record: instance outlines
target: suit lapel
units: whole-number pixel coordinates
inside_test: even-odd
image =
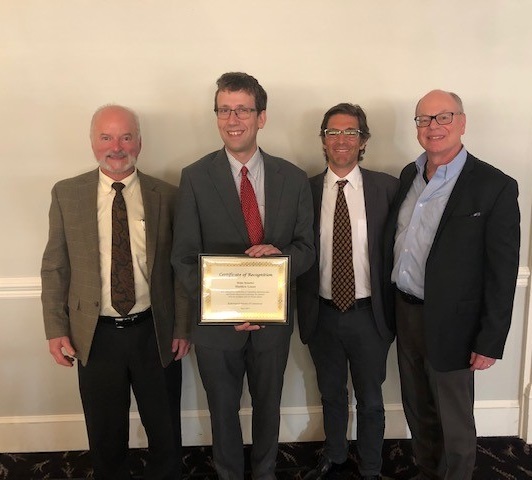
[[[393,235],[395,235],[395,231],[397,223],[399,212],[408,192],[412,186],[412,185],[417,173],[417,169],[414,163],[410,163],[412,164],[407,165],[401,175],[400,180],[400,184],[399,189],[397,193],[391,210],[389,214],[389,218],[393,219]]]
[[[400,189],[398,193],[397,204],[401,205],[406,197],[407,194],[412,186],[414,180],[417,174],[417,169],[415,163],[412,163],[409,171],[405,172],[404,178],[401,179]]]
[[[241,236],[244,243],[249,245],[249,239],[242,211],[239,197],[228,159],[224,149],[218,152],[209,168],[209,172],[215,189],[217,191],[220,202],[225,208],[235,227]]]
[[[474,162],[469,153],[462,170],[449,197],[447,204],[444,210],[434,238],[432,249],[439,239],[441,232],[456,206],[464,193],[469,187],[471,179],[471,173],[474,167]]]
[[[374,250],[374,243],[376,239],[376,230],[375,225],[376,213],[377,187],[367,170],[360,168],[363,182],[363,191],[366,215],[366,221],[368,248],[368,254],[370,260]]]
[[[321,206],[323,194],[323,188],[325,175],[327,170],[324,171],[324,172],[310,179],[310,183],[313,200],[314,216],[314,242],[317,254],[316,258],[320,259],[320,233],[321,211]]]
[[[97,270],[99,279],[100,256],[99,251],[98,220],[97,215],[97,197],[99,178],[99,170],[97,169],[88,174],[87,181],[79,184],[79,215],[85,244],[90,256],[93,260],[87,268],[93,270]]]
[[[265,237],[264,243],[268,243],[274,232],[274,226],[279,214],[280,203],[284,185],[285,177],[279,173],[279,166],[277,161],[272,157],[261,150],[264,163],[264,170],[265,176],[264,180],[265,196],[265,223],[264,227]]]
[[[144,218],[145,222],[147,266],[150,279],[153,268],[156,250],[159,224],[160,206],[160,194],[155,189],[150,179],[139,171],[138,174],[144,210]]]

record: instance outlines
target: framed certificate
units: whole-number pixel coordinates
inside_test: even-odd
[[[199,302],[199,324],[231,325],[248,322],[256,324],[287,324],[289,317],[289,302],[290,256],[284,255],[253,258],[246,255],[217,255],[199,254],[199,263],[200,295]]]

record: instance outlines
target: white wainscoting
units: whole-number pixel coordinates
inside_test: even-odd
[[[8,417],[0,418],[0,451],[9,452],[59,451],[68,450],[86,450],[88,446],[83,415],[59,415],[23,417]],[[475,404],[475,412],[478,436],[518,436],[519,406],[517,401],[482,401]],[[314,441],[323,439],[323,433],[320,407],[290,407],[281,409],[280,442]],[[188,446],[195,445],[208,445],[212,443],[208,411],[183,411],[182,419],[183,444]],[[386,438],[409,438],[410,434],[406,425],[401,404],[386,405]],[[147,440],[138,413],[131,413],[130,447],[147,447]],[[242,409],[240,413],[245,443],[251,443],[251,409]],[[355,438],[355,422],[350,425],[350,438]]]

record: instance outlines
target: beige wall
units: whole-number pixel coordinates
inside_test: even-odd
[[[3,226],[0,241],[0,451],[83,447],[85,441],[75,371],[55,367],[46,350],[38,296],[40,259],[46,239],[50,187],[57,181],[95,167],[87,137],[90,118],[96,107],[113,101],[136,109],[141,117],[144,145],[139,164],[140,169],[178,184],[181,168],[221,145],[212,111],[215,79],[224,71],[243,70],[256,76],[269,94],[268,122],[258,141],[266,151],[286,157],[313,175],[324,167],[317,131],[324,111],[337,102],[349,101],[361,104],[367,112],[372,135],[363,166],[396,174],[420,153],[412,118],[416,100],[432,87],[453,90],[463,96],[468,122],[465,144],[471,152],[519,179],[522,216],[522,257],[514,320],[504,360],[488,373],[477,375],[477,415],[480,434],[518,435],[518,419],[529,403],[530,353],[526,343],[529,319],[529,267],[531,204],[532,109],[530,91],[532,68],[530,17],[532,5],[521,0],[439,1],[278,0],[217,2],[213,1],[139,0],[1,0],[0,7],[0,216]],[[284,441],[321,438],[319,399],[309,355],[295,334],[286,377],[281,435]],[[206,403],[193,358],[184,361],[183,406],[185,444],[210,442]],[[391,352],[385,392],[389,437],[408,436],[401,410],[395,352]],[[136,415],[132,444],[144,442]],[[248,432],[249,398],[244,396],[243,420]]]

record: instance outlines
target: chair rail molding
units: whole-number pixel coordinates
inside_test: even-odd
[[[0,277],[0,298],[12,299],[21,298],[31,298],[40,297],[41,293],[41,282],[40,277],[33,276],[35,277]],[[524,288],[528,286],[530,277],[530,271],[529,267],[520,267],[519,269],[517,281],[517,288]]]

